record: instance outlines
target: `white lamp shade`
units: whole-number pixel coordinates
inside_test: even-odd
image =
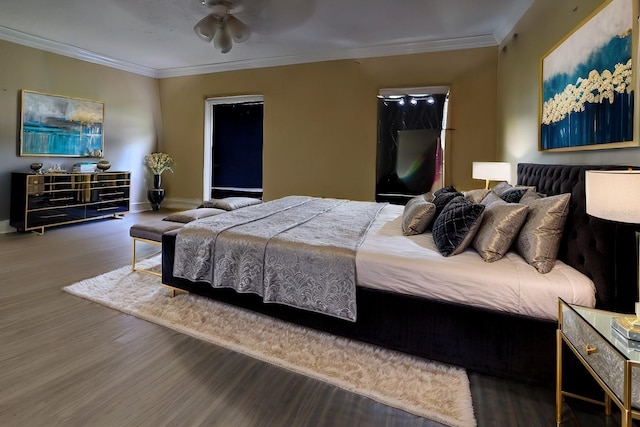
[[[232,47],[232,39],[228,29],[224,24],[225,23],[220,23],[220,25],[214,36],[213,40],[215,49],[220,49],[221,53],[226,53],[230,51]]]
[[[211,42],[218,27],[219,18],[213,14],[209,14],[198,22],[194,27],[194,31],[198,37],[202,40],[206,42]]]
[[[640,224],[640,171],[586,171],[585,176],[586,207],[587,215],[618,222]]]
[[[242,43],[246,41],[250,38],[251,34],[251,29],[244,23],[232,15],[229,15],[226,20],[226,23],[234,42],[238,43]]]
[[[472,167],[472,179],[480,179],[490,181],[511,181],[511,164],[507,162],[473,162]]]

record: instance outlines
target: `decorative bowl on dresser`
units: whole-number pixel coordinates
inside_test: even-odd
[[[119,172],[82,173],[50,173],[40,174],[17,172],[12,172],[10,225],[21,231],[39,230],[43,234],[45,227],[74,223],[108,217],[117,217],[129,211],[130,191],[130,172],[121,171]]]

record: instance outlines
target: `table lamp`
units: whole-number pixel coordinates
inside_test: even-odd
[[[472,178],[486,180],[485,189],[489,189],[489,181],[510,181],[511,177],[511,165],[507,162],[472,162]]]
[[[595,217],[617,222],[633,224],[640,224],[640,171],[634,170],[610,171],[598,170],[586,171],[585,177],[586,209],[587,214]],[[635,308],[636,318],[627,319],[636,327],[640,326],[640,302],[635,302]],[[640,234],[636,230],[636,245]]]

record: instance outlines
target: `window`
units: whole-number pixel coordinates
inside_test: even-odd
[[[445,134],[449,87],[426,87],[405,89],[383,89],[378,96],[378,129],[376,179],[376,200],[400,203],[404,203],[413,196],[444,187],[444,165]]]

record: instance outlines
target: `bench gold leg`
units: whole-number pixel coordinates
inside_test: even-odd
[[[141,269],[136,268],[137,261],[136,252],[136,243],[139,241],[152,244],[161,246],[161,242],[133,237],[132,240],[132,261],[131,272],[136,271],[161,277],[161,273],[157,273],[152,271]]]
[[[136,238],[133,238],[132,241],[132,263],[131,270],[132,272],[135,271],[136,259]]]
[[[178,292],[179,293],[189,294],[189,292],[182,289],[176,288],[169,285],[163,284],[162,285],[170,290],[170,294],[171,298],[174,298]]]

